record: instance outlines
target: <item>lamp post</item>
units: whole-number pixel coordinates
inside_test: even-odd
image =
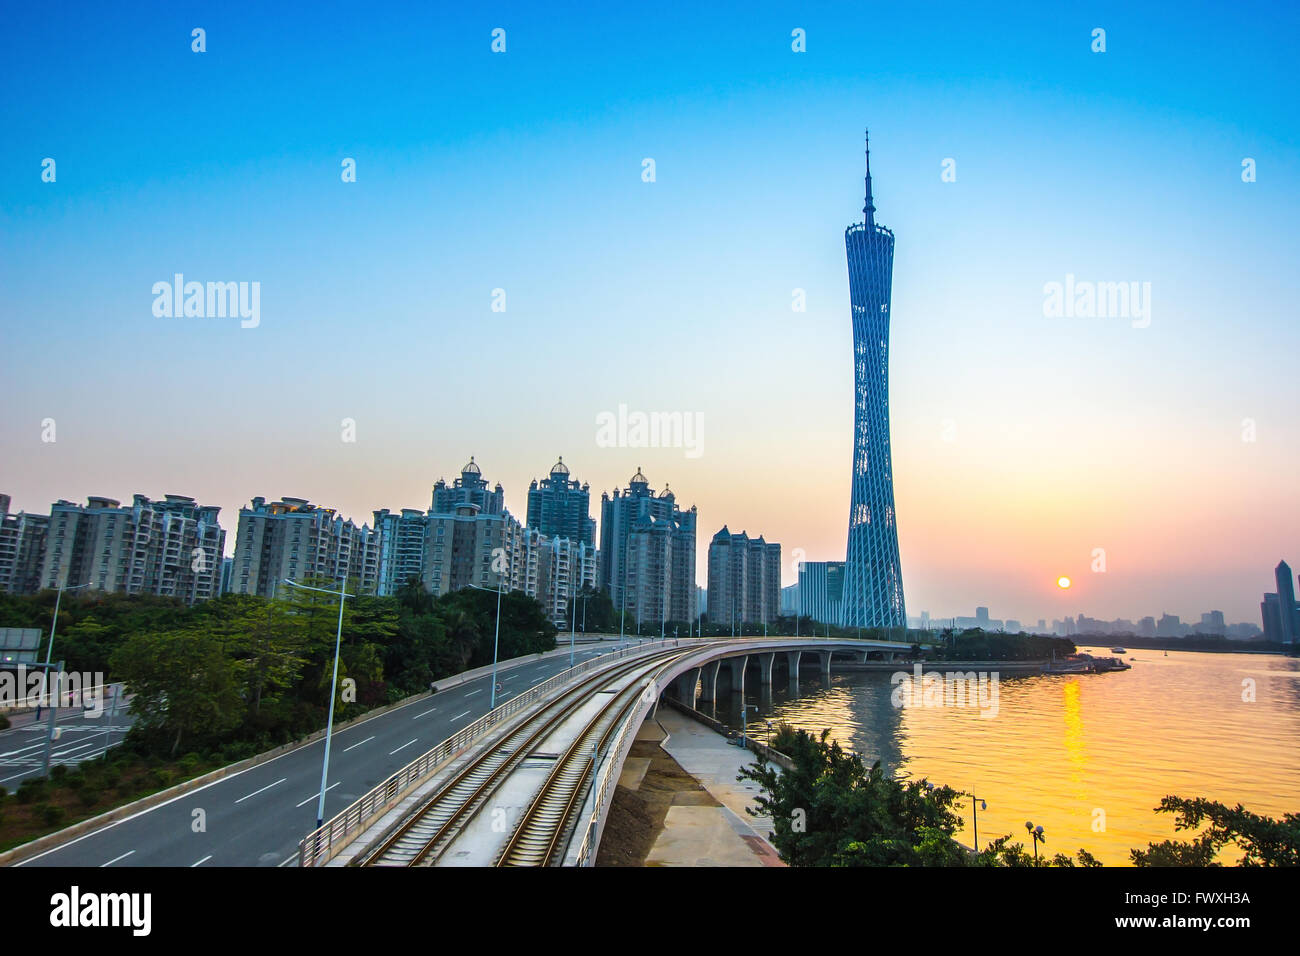
[[[328,768],[332,739],[332,731],[337,690],[337,679],[341,642],[341,631],[346,593],[344,580],[339,581],[344,587],[337,591],[298,584],[288,579],[283,579],[286,585],[303,590],[335,595],[339,597],[339,612],[328,718],[320,789],[317,813],[317,830],[323,825],[323,820],[327,783]]]
[[[89,586],[90,581],[86,583],[70,587],[60,586],[57,591],[55,608],[51,626],[51,632],[45,662],[46,670],[43,676],[43,683],[48,685],[48,674],[52,658],[52,653],[62,593],[66,590],[75,590]],[[41,701],[45,698],[47,688],[43,686],[41,696],[36,707],[35,720],[39,721],[41,713]],[[53,700],[52,705],[57,711],[57,700]],[[55,694],[59,691],[56,687]]]
[[[973,794],[971,795],[972,803],[974,834],[974,849],[978,854],[978,811],[981,809],[986,810],[987,806],[986,801],[976,798]]]
[[[1037,847],[1040,842],[1045,843],[1045,836],[1044,829],[1040,824],[1036,827],[1031,821],[1026,821],[1026,827],[1033,840],[1034,858],[1034,866],[1038,866],[1038,858]]]

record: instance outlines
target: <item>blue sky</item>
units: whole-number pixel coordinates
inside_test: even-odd
[[[223,506],[226,527],[251,496],[302,495],[364,520],[374,508],[427,507],[430,485],[474,455],[520,514],[527,484],[560,455],[597,491],[622,486],[637,466],[701,510],[701,548],[723,523],[774,538],[816,560],[843,557],[852,395],[843,228],[862,213],[862,127],[870,126],[878,220],[896,231],[891,393],[903,571],[910,613],[961,614],[980,602],[1000,616],[1195,614],[1212,606],[1251,621],[1279,556],[1298,564],[1295,270],[1300,183],[1294,68],[1300,13],[1268,4],[975,5],[956,4],[670,5],[627,9],[313,4],[271,13],[256,4],[11,7],[0,38],[0,285],[3,490],[33,511],[62,496],[186,493]],[[150,287],[179,271],[191,279],[261,282],[261,324],[154,317]],[[1042,285],[1065,278],[1152,283],[1152,322],[1044,318]],[[596,446],[595,415],[619,406],[701,414],[704,453]],[[1081,583],[1067,599],[1044,585],[1063,572]],[[1110,556],[1104,577],[1088,570],[1094,547]],[[339,442],[342,418],[356,419],[358,442]],[[357,160],[357,183],[340,182],[342,158]],[[58,422],[58,442],[39,441],[44,417]],[[1258,182],[1241,182],[1242,158],[1257,160]],[[506,29],[507,53],[489,51],[494,27]],[[57,160],[57,182],[40,181],[42,158]],[[206,29],[207,53],[191,52],[192,28]],[[793,28],[807,30],[807,53],[790,51]],[[1106,29],[1106,53],[1090,51],[1093,28]],[[507,311],[490,311],[494,288],[506,289]],[[806,290],[807,312],[791,311],[793,289]],[[640,178],[645,157],[656,160],[656,182]],[[1241,441],[1243,419],[1257,424],[1256,441]]]

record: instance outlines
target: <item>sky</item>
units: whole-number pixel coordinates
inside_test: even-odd
[[[796,561],[844,559],[854,385],[843,228],[862,217],[863,129],[869,126],[877,221],[896,232],[889,386],[897,511],[907,612],[1020,618],[1224,613],[1254,623],[1279,558],[1300,567],[1297,396],[1300,176],[1295,64],[1300,12],[1283,4],[1126,4],[656,4],[649,8],[312,4],[267,11],[262,4],[10,5],[0,29],[0,487],[18,509],[46,512],[54,499],[177,493],[220,505],[231,551],[238,508],[254,497],[305,497],[365,522],[376,508],[428,507],[433,481],[454,478],[471,454],[522,517],[528,484],[561,456],[594,495],[624,486],[637,468],[699,511],[699,583],[710,536],[724,525],[782,543],[789,585]],[[259,319],[154,315],[155,282],[258,282]],[[1049,316],[1045,286],[1068,280],[1149,288],[1147,316]],[[619,409],[689,415],[699,428],[693,447],[647,448],[599,440],[597,421]]]

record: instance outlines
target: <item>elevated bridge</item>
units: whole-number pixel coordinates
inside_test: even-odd
[[[767,686],[782,679],[796,690],[801,670],[814,666],[829,680],[833,658],[893,660],[910,652],[910,643],[870,640],[784,637],[655,641],[589,662],[558,675],[490,713],[407,766],[300,842],[299,865],[428,866],[593,866],[615,788],[638,728],[666,692],[689,704],[715,699],[720,691],[743,692],[748,680]]]

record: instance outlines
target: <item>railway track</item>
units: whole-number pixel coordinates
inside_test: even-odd
[[[593,777],[594,754],[604,753],[625,719],[636,706],[649,681],[638,677],[620,691],[589,723],[560,758],[524,813],[495,861],[496,866],[543,866],[558,865],[574,822],[573,812],[581,803]],[[647,674],[662,667],[664,662],[658,662],[643,669]]]
[[[432,866],[510,773],[532,756],[540,743],[590,701],[593,688],[612,684],[639,671],[651,671],[680,652],[676,648],[623,662],[571,686],[495,745],[477,756],[434,793],[411,817],[358,862],[363,866]],[[590,753],[590,738],[601,733],[600,740],[606,739],[617,720],[605,720],[614,705],[624,714],[643,691],[644,682],[635,679],[613,695],[613,700],[592,719],[557,764],[541,793],[556,792],[566,784],[581,789],[582,773],[573,784],[577,747],[584,742]],[[524,819],[534,820],[530,834],[550,815],[554,797],[541,809],[535,799]],[[535,837],[520,845],[518,860],[527,860]],[[554,853],[554,840],[546,855],[547,860]],[[574,795],[566,805],[566,811],[572,807]]]

